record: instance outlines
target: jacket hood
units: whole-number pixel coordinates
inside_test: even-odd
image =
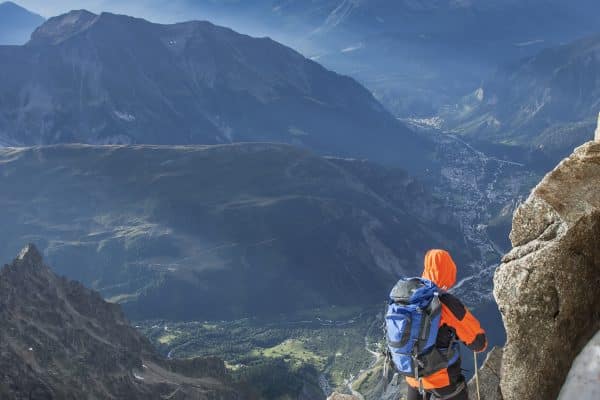
[[[423,278],[430,280],[442,289],[447,290],[451,288],[455,284],[456,280],[457,267],[450,254],[444,250],[434,249],[427,252],[425,256]]]

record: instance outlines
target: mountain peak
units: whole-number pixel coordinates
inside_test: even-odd
[[[43,262],[42,256],[34,244],[29,244],[21,250],[17,258],[18,262],[33,266],[41,265]]]
[[[24,8],[15,3],[11,1],[0,2],[0,8],[13,9],[25,10]]]
[[[0,2],[0,45],[22,45],[28,41],[32,32],[45,21],[43,17],[28,10],[12,2],[9,1],[5,2]]]
[[[85,30],[91,26],[99,16],[86,10],[73,10],[66,14],[50,18],[46,22],[33,32],[29,44],[41,45],[58,44],[67,39]]]
[[[13,264],[1,271],[0,288],[0,369],[3,373],[0,383],[0,398],[22,399],[26,398],[47,399],[70,398],[118,398],[158,400],[178,392],[180,397],[204,400],[211,398],[230,400],[240,398],[239,394],[232,388],[223,361],[210,358],[172,362],[159,356],[145,337],[128,324],[118,305],[105,302],[99,294],[76,282],[60,278],[44,265],[39,251],[31,244],[19,253]],[[23,273],[23,267],[32,269]]]

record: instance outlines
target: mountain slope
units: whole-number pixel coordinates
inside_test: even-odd
[[[28,41],[34,30],[44,22],[44,18],[25,9],[11,2],[4,2],[0,4],[0,45],[21,45]]]
[[[471,97],[455,108],[447,110],[445,115],[451,127],[458,132],[467,134],[477,139],[536,148],[548,154],[557,161],[570,153],[574,147],[590,139],[595,126],[600,105],[600,36],[592,36],[563,46],[547,49],[535,56],[524,60],[515,66],[502,70]]]
[[[14,252],[22,240],[37,241],[59,272],[95,288],[108,298],[126,303],[124,309],[136,318],[160,318],[196,320],[285,313],[327,305],[360,305],[377,303],[398,275],[420,273],[424,250],[439,246],[453,250],[460,261],[468,257],[458,225],[419,183],[400,171],[378,167],[367,162],[321,158],[288,145],[240,144],[204,147],[108,146],[101,147],[74,145],[0,150],[0,186],[10,189],[0,197],[0,216],[6,228],[0,232],[0,256]],[[465,276],[473,272],[466,267],[460,270]]]
[[[189,7],[201,16],[235,28],[270,34],[330,68],[352,76],[369,88],[389,108],[400,117],[430,116],[441,106],[471,90],[491,74],[498,65],[531,55],[545,47],[561,44],[597,32],[596,16],[600,10],[596,0],[529,0],[525,1],[509,0],[314,0],[309,2],[296,0],[228,1],[201,0],[187,2]]]
[[[0,65],[0,86],[5,94],[0,100],[0,141],[20,145],[70,143],[216,144],[234,142],[265,141],[291,143],[308,147],[325,154],[370,158],[411,168],[423,163],[429,143],[419,138],[391,116],[364,88],[350,78],[333,73],[286,47],[266,38],[256,39],[204,22],[191,22],[172,25],[160,25],[129,17],[105,13],[97,15],[84,11],[75,11],[68,14],[50,19],[33,34],[30,43],[21,47],[0,48],[0,57],[7,60]]]
[[[222,383],[227,377],[223,362],[214,359],[168,362],[158,357],[148,341],[128,325],[118,306],[104,302],[98,294],[85,288],[81,284],[58,277],[44,263],[36,248],[31,245],[21,251],[17,259],[0,270],[0,398],[23,399],[163,399],[167,397],[175,399],[239,399],[239,394]]]

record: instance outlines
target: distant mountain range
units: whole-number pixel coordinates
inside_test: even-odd
[[[186,2],[199,15],[239,29],[268,33],[333,69],[352,76],[364,84],[397,115],[402,117],[430,115],[447,102],[474,89],[498,66],[533,54],[543,48],[557,45],[597,32],[596,16],[600,11],[600,4],[594,0],[578,0],[567,2],[563,0],[321,0],[310,1],[284,0],[230,1],[199,0]]]
[[[107,303],[96,293],[75,282],[57,276],[45,265],[37,249],[31,245],[22,250],[14,261],[0,269],[0,342],[0,398],[18,400],[85,399],[190,399],[207,400],[212,399],[235,400],[245,398],[233,386],[222,361],[213,358],[171,361],[160,357],[147,339],[129,325],[118,305]]]
[[[46,20],[39,15],[33,13],[19,6],[12,2],[2,2],[0,5],[0,45],[20,45],[26,43],[29,39],[33,31]]]
[[[478,140],[533,148],[548,155],[554,163],[571,153],[573,148],[591,139],[600,109],[600,36],[596,35],[565,45],[546,49],[534,56],[502,69],[491,79],[471,95],[466,97],[457,106],[446,109],[442,115],[450,129]]]
[[[114,144],[214,144],[236,142],[283,142],[311,148],[322,154],[374,159],[410,168],[423,164],[430,144],[393,118],[371,94],[352,79],[329,71],[298,53],[269,39],[256,39],[204,22],[193,22],[170,25],[153,24],[143,20],[105,13],[96,15],[83,10],[50,19],[35,31],[27,45],[18,47],[0,47],[0,86],[6,94],[0,106],[0,143],[19,145],[67,143]]]
[[[451,249],[461,263],[471,257],[457,221],[419,183],[401,171],[384,168],[362,161],[323,158],[287,145],[241,144],[206,147],[135,146],[131,147],[66,145],[18,149],[0,149],[0,185],[5,189],[0,199],[0,217],[4,227],[0,232],[0,257],[7,258],[24,241],[36,241],[58,272],[100,291],[105,297],[123,304],[130,317],[137,319],[158,318],[188,320],[223,319],[254,315],[270,316],[323,306],[377,304],[397,276],[418,274],[422,267],[422,258],[427,248],[440,247]],[[475,273],[466,265],[461,270],[461,277]]]

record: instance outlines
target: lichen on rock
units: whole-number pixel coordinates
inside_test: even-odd
[[[562,161],[556,169],[548,174],[514,215],[511,238],[514,248],[503,260],[494,277],[494,294],[502,314],[507,334],[507,342],[503,354],[501,390],[505,400],[556,399],[574,359],[588,341],[600,327],[600,223],[600,143],[590,142],[580,147],[568,158]]]

